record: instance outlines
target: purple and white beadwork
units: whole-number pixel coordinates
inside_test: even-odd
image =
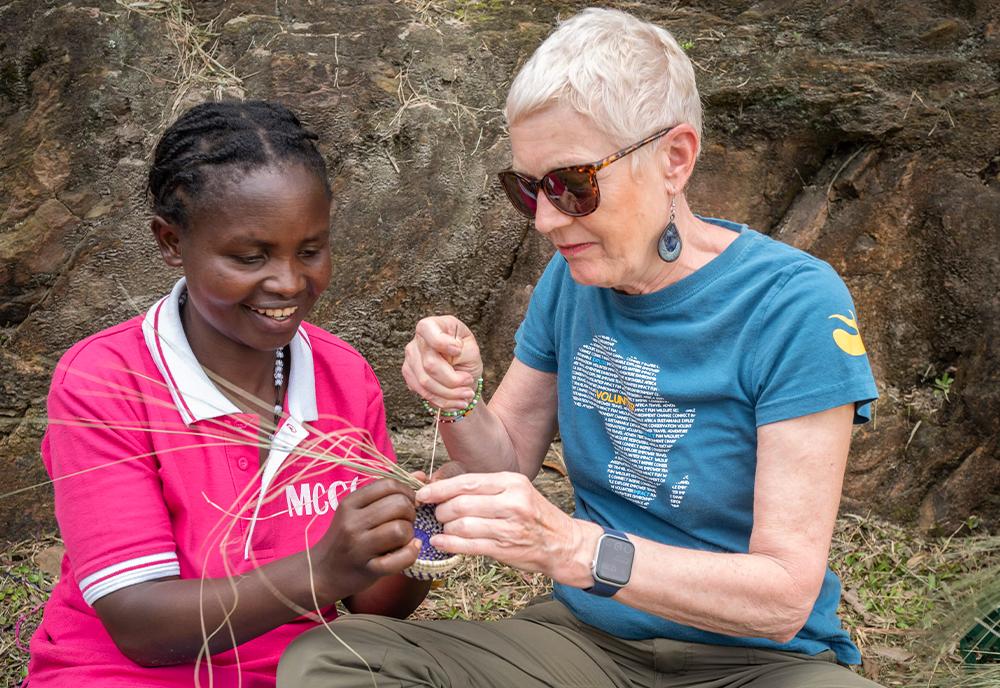
[[[414,523],[414,534],[421,542],[421,547],[416,563],[402,572],[409,577],[424,580],[431,580],[441,578],[459,563],[461,556],[439,550],[430,544],[430,539],[433,535],[443,533],[443,526],[435,517],[436,504],[422,504],[417,507]]]

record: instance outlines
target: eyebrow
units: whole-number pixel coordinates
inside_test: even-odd
[[[562,158],[556,158],[557,162],[546,169],[542,174],[546,174],[551,171],[565,168],[569,168],[593,165],[602,161],[614,154],[614,152],[606,156],[594,159],[588,159],[583,161],[577,160],[573,160]],[[533,176],[515,166],[512,161],[510,169],[521,174],[528,176]]]
[[[543,175],[555,170],[589,165],[595,161],[590,160],[583,162],[576,162],[561,160],[559,162],[548,167],[541,173]],[[539,179],[542,177],[537,177],[511,164],[510,169],[520,174],[534,178]]]
[[[233,243],[258,247],[270,247],[275,243],[259,238],[252,236],[242,235],[233,239]],[[322,231],[309,236],[305,237],[301,243],[317,242],[329,238],[330,229],[327,228]]]

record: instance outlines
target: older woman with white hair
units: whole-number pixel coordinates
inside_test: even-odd
[[[499,176],[510,201],[558,251],[541,277],[516,337],[515,357],[490,402],[478,403],[483,365],[472,331],[451,315],[423,319],[407,349],[402,373],[411,389],[443,412],[440,430],[452,460],[417,497],[435,506],[445,531],[431,542],[446,552],[484,555],[554,580],[554,595],[500,622],[400,621],[364,616],[338,620],[335,629],[343,645],[320,628],[295,643],[280,665],[280,686],[429,685],[436,686],[875,686],[846,668],[861,658],[837,617],[841,585],[827,563],[853,424],[866,421],[877,394],[849,293],[830,265],[737,223],[694,215],[684,194],[701,145],[701,108],[691,63],[669,32],[619,11],[589,9],[561,24],[516,76],[506,104],[514,166]],[[547,501],[531,484],[558,429],[577,507],[572,518]]]

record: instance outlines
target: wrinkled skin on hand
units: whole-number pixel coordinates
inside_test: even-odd
[[[525,571],[542,573],[558,580],[557,574],[577,550],[576,544],[580,539],[577,522],[546,499],[523,474],[511,472],[492,473],[461,473],[450,477],[436,479],[417,492],[419,501],[437,503],[436,516],[444,526],[444,534],[434,536],[430,542],[441,550],[463,554],[485,555]]]
[[[447,410],[463,408],[473,399],[477,379],[482,376],[483,366],[478,345],[474,336],[466,325],[453,316],[434,316],[420,320],[416,327],[414,337],[406,346],[402,374],[409,389],[434,406]]]

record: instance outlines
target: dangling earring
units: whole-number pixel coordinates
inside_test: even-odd
[[[659,257],[666,262],[673,262],[677,260],[682,250],[682,243],[680,235],[675,222],[676,200],[672,197],[669,221],[658,241],[657,249]]]

